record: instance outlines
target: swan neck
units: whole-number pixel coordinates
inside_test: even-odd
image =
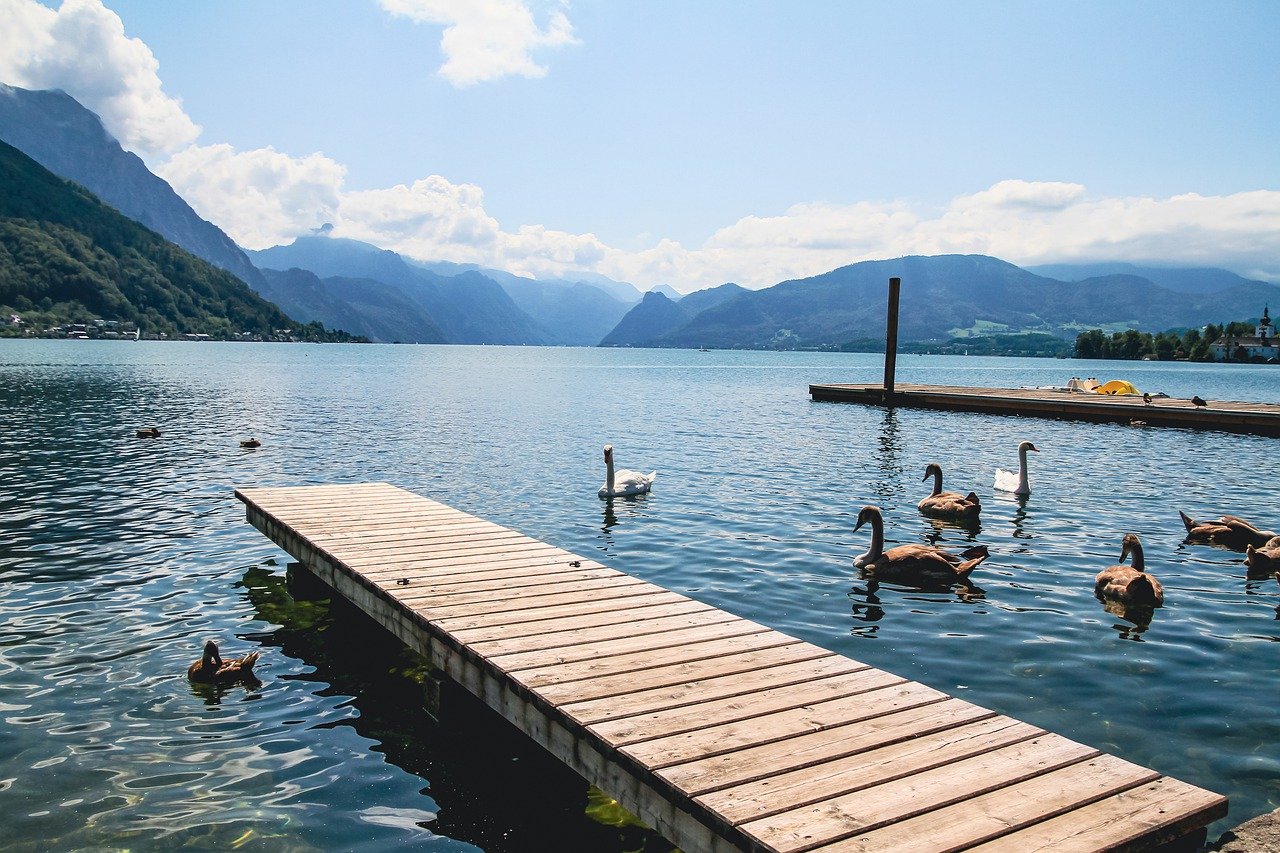
[[[1019,448],[1019,460],[1018,483],[1019,490],[1029,489],[1029,485],[1027,463],[1027,450],[1024,448]]]
[[[867,556],[868,560],[874,561],[880,557],[883,552],[884,536],[884,526],[882,517],[878,514],[871,515],[872,535],[870,549]]]
[[[933,477],[934,481],[933,486],[932,495],[936,496],[940,494],[942,490],[942,473],[940,468],[935,468],[933,472]]]
[[[613,491],[615,482],[615,473],[613,460],[611,454],[606,456],[606,484],[609,491]]]
[[[1145,562],[1143,550],[1141,544],[1136,543],[1131,546],[1132,564],[1133,569],[1139,572],[1145,572]]]

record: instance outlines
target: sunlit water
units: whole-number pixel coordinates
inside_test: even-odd
[[[447,691],[439,724],[424,712],[421,663],[339,604],[292,600],[284,586],[285,555],[246,523],[234,486],[386,480],[802,638],[1231,796],[1230,824],[1280,805],[1280,583],[1248,578],[1239,553],[1184,544],[1179,508],[1204,517],[1230,511],[1279,528],[1275,439],[810,402],[807,383],[879,380],[879,358],[868,355],[500,348],[0,341],[0,820],[8,849],[227,848],[294,851],[429,844],[443,850],[667,850],[662,840],[588,813],[587,786],[458,690]],[[1129,379],[1146,390],[1221,399],[1277,401],[1280,373],[1276,368],[903,356],[898,380],[998,386],[1061,384],[1072,375]],[[868,545],[853,519],[866,502],[884,508],[890,542],[986,543],[992,552],[969,589],[926,593],[861,581],[849,562]],[[1167,600],[1147,628],[1106,612],[1092,594],[1093,574],[1116,561],[1124,532],[1139,532]],[[915,511],[927,462],[941,462],[948,487],[979,492],[985,508],[979,533],[932,527]],[[262,650],[258,689],[193,690],[183,672],[209,636],[233,653]],[[619,465],[662,472],[651,497],[607,504],[597,498],[603,442],[613,442]],[[992,491],[994,468],[1016,466],[1015,445],[1026,437],[1043,451],[1031,457],[1033,494],[1024,504]],[[133,431],[154,424],[162,438],[140,441]],[[237,444],[252,434],[264,444],[253,452]]]

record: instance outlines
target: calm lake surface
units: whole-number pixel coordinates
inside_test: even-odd
[[[1213,832],[1280,805],[1280,583],[1247,577],[1240,553],[1184,544],[1179,508],[1199,517],[1231,512],[1280,529],[1275,439],[810,402],[808,383],[879,381],[877,355],[471,347],[0,341],[0,818],[7,850],[166,849],[320,850],[428,845],[438,850],[669,850],[661,839],[623,822],[609,803],[456,688],[447,690],[439,723],[424,712],[421,662],[338,603],[292,600],[284,587],[286,555],[246,523],[233,487],[386,480],[836,651],[1231,796],[1231,816]],[[1275,367],[901,356],[898,381],[1007,386],[1062,384],[1072,375],[1127,379],[1153,393],[1278,402],[1280,373]],[[868,531],[852,532],[859,507],[882,506],[890,542],[987,543],[991,553],[969,590],[922,592],[860,580],[849,559],[867,548]],[[1091,593],[1095,572],[1115,562],[1126,531],[1138,532],[1167,599],[1146,629],[1106,611]],[[934,527],[916,512],[926,463],[940,462],[949,488],[978,491],[985,507],[979,533]],[[184,672],[209,637],[234,654],[260,649],[260,688],[193,689]],[[619,466],[661,472],[652,496],[608,504],[598,499],[604,442],[613,442]],[[1018,441],[1032,439],[1032,496],[1023,503],[992,491],[995,467],[1015,468]],[[139,441],[135,429],[155,425],[163,437]],[[256,452],[237,445],[252,434],[263,442]]]

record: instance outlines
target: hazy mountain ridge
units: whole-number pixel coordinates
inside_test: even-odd
[[[543,345],[552,342],[552,336],[517,306],[498,283],[472,270],[455,276],[443,276],[408,262],[397,253],[357,241],[323,236],[300,237],[288,246],[279,246],[251,253],[251,257],[262,266],[273,269],[306,269],[322,279],[339,278],[373,281],[392,286],[419,308],[440,329],[447,343]],[[386,329],[377,336],[381,339],[394,339]]]
[[[150,172],[140,158],[124,149],[104,128],[99,117],[64,92],[56,90],[33,91],[0,84],[0,139],[20,150],[53,173],[84,186],[105,203],[204,260],[230,272],[254,287],[262,285],[262,277],[241,248],[216,226],[201,218],[164,180]]]
[[[862,262],[809,278],[788,281],[758,291],[744,291],[690,311],[701,291],[674,303],[654,295],[635,307],[605,340],[604,344],[640,346],[760,348],[779,347],[832,347],[850,341],[881,337],[884,333],[888,277],[902,277],[899,336],[902,341],[941,340],[965,330],[990,328],[1018,332],[1042,332],[1072,339],[1079,328],[1130,325],[1149,332],[1260,314],[1263,303],[1280,298],[1280,287],[1241,279],[1237,285],[1201,294],[1180,293],[1137,275],[1109,275],[1068,282],[1040,276],[1002,260],[986,256],[949,255]],[[1214,281],[1231,282],[1233,274],[1227,273]]]
[[[340,326],[351,333],[364,336],[375,342],[442,343],[446,338],[430,316],[396,288],[373,280],[333,277],[322,280],[310,271],[295,268],[284,271],[262,270],[266,284],[259,294],[275,303],[290,316],[323,322],[327,326]]]

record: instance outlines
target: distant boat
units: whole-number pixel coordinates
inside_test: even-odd
[[[700,347],[699,351],[702,352],[709,352],[709,349],[704,345]]]

